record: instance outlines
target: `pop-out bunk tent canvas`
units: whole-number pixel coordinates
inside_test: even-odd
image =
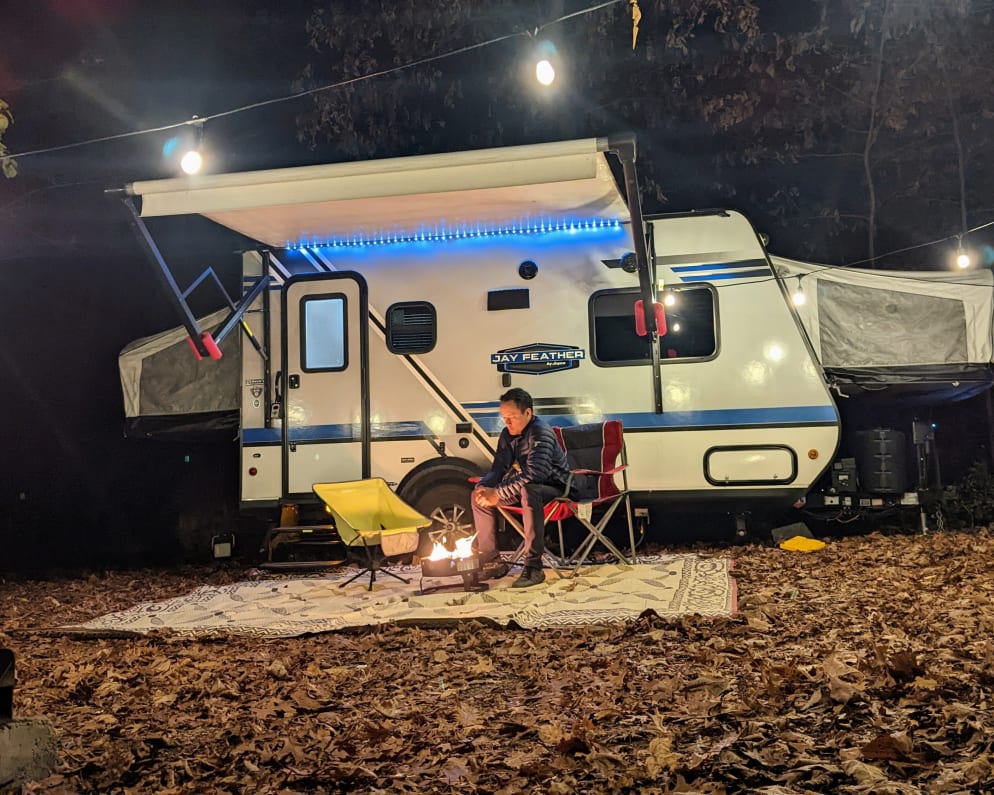
[[[231,334],[221,345],[223,358],[198,360],[190,348],[186,328],[178,327],[161,333],[135,340],[119,353],[119,367],[125,410],[127,435],[137,439],[209,431],[230,431],[234,437],[238,427],[239,337]],[[230,312],[225,307],[199,320],[204,330],[215,331]]]
[[[943,271],[888,271],[833,267],[770,257],[791,295],[800,288],[805,300],[796,308],[828,380],[846,394],[880,392],[935,401],[966,398],[992,385],[992,334],[994,319],[994,278],[989,270],[959,272]]]

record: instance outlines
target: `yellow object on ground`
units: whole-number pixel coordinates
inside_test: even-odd
[[[420,529],[431,525],[433,521],[414,509],[394,493],[382,478],[374,478],[365,480],[314,484],[312,488],[316,495],[322,499],[334,517],[337,531],[343,542],[349,546],[380,545],[386,555],[396,555],[414,551],[417,547]]]
[[[813,538],[802,536],[795,536],[780,543],[780,548],[788,551],[809,552],[817,551],[825,548],[826,544],[819,540]]]

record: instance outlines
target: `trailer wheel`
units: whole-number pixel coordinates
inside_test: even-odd
[[[431,553],[432,543],[429,533],[453,526],[467,527],[472,533],[473,521],[471,499],[472,485],[468,479],[479,474],[470,462],[460,462],[456,465],[442,464],[426,467],[411,474],[398,490],[398,495],[421,513],[433,520],[432,526],[422,532],[416,555],[420,557],[426,557]]]

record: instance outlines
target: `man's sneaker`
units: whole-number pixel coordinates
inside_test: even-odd
[[[509,569],[508,565],[499,558],[494,559],[482,564],[479,576],[480,581],[501,579],[508,574]]]
[[[543,583],[545,580],[545,576],[544,572],[541,568],[525,567],[520,576],[512,585],[513,588],[522,588],[529,587]]]

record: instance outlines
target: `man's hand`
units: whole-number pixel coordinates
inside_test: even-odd
[[[496,489],[488,487],[477,487],[473,493],[474,502],[481,507],[493,507],[497,505],[499,501],[499,497]]]

